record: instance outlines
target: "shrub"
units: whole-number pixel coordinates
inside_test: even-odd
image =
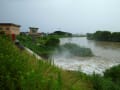
[[[116,66],[115,66],[111,68],[106,70],[104,73],[104,77],[107,78],[111,78],[111,80],[115,83],[120,85],[120,65]]]
[[[8,38],[4,37],[0,37],[0,89],[3,90],[18,90],[16,89],[20,90],[21,88],[21,76],[24,74],[22,73],[26,71],[23,69],[27,67],[25,66],[27,61],[25,58],[21,58],[21,55],[20,55],[18,50],[14,47],[16,46],[12,46],[12,42],[10,42],[10,40]]]
[[[110,31],[97,31],[93,34],[91,33],[87,33],[87,39],[101,41],[107,41],[120,42],[120,32],[115,32],[111,33]]]
[[[87,39],[89,40],[93,40],[94,38],[94,37],[93,33],[87,33]]]
[[[37,60],[33,57],[31,56],[30,56],[23,51],[19,51],[9,39],[0,36],[0,90],[62,90],[57,88],[61,87],[61,76],[58,72],[59,70],[55,67],[54,67],[47,63],[42,62],[44,61]],[[49,74],[48,71],[52,69],[54,71],[51,73]],[[56,75],[53,75],[53,72],[56,74]],[[48,76],[43,75],[45,74],[49,75]],[[53,77],[54,76],[54,78],[50,78]],[[58,78],[57,76],[58,73]],[[48,86],[51,85],[50,87]],[[32,57],[32,59],[30,58]]]
[[[120,88],[109,79],[107,79],[99,75],[95,74],[94,74],[90,77],[93,77],[91,79],[93,86],[94,90],[120,90]]]
[[[89,48],[81,47],[75,44],[71,43],[67,43],[61,46],[60,47],[58,51],[62,52],[67,51],[71,53],[71,55],[76,56],[84,56],[82,57],[87,56],[93,56],[93,54],[91,50]]]
[[[54,47],[58,46],[60,42],[59,39],[55,38],[50,38],[46,41],[45,45],[47,46],[51,46]]]
[[[21,43],[26,47],[27,47],[39,55],[46,59],[48,59],[51,54],[53,53],[54,49],[58,46],[60,41],[59,40],[58,38],[52,37],[47,37],[35,38],[35,40],[33,40],[31,36],[21,35],[20,35],[17,37],[18,41],[19,39]]]
[[[91,80],[93,84],[93,88],[96,90],[120,90],[120,65],[112,67],[109,69],[108,69],[104,72],[104,76],[102,76],[94,74],[90,77],[92,77]]]
[[[113,32],[111,36],[112,40],[112,41],[116,42],[120,42],[120,32]]]
[[[111,39],[111,32],[107,31],[96,31],[94,34],[94,39],[100,41],[110,41]]]
[[[30,55],[25,51],[21,51],[15,47],[13,42],[11,42],[11,40],[5,37],[1,37],[0,35],[0,90],[92,90],[90,86],[87,81],[83,80],[82,82],[80,79],[82,77],[78,77],[76,71],[76,76],[74,72],[69,71],[69,72],[61,70],[54,66],[44,61],[35,59],[35,57]],[[31,45],[30,43],[27,45]],[[34,45],[33,43],[32,45]],[[64,82],[65,81],[67,82]]]

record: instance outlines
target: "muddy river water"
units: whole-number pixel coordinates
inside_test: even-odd
[[[53,55],[54,64],[64,69],[69,70],[79,70],[87,74],[92,74],[94,72],[99,74],[103,74],[104,71],[109,68],[115,65],[116,65],[120,64],[120,43],[118,42],[100,42],[91,40],[87,40],[86,37],[76,37],[72,38],[61,38],[60,40],[60,44],[70,43],[74,43],[81,46],[91,48],[92,51],[95,56],[91,57],[73,57],[69,56],[69,55],[65,50],[65,53],[60,55],[61,54],[57,55]]]

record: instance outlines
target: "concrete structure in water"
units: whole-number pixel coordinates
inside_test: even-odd
[[[20,33],[20,25],[15,24],[11,23],[0,23],[0,32],[4,32],[5,34],[10,35],[14,34],[15,35],[19,35]]]

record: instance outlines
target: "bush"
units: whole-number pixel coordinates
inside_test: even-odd
[[[51,54],[53,53],[54,49],[58,46],[60,41],[59,40],[58,38],[52,37],[47,36],[38,38],[36,37],[34,41],[32,38],[32,36],[20,35],[16,38],[19,40],[20,40],[21,44],[22,44],[26,47],[27,47],[39,55],[46,59],[48,59]]]
[[[35,59],[35,57],[30,55],[25,51],[21,51],[14,46],[14,43],[11,42],[9,38],[3,37],[0,36],[0,90],[73,90],[73,86],[74,88],[74,90],[93,90],[89,86],[88,82],[83,80],[84,81],[78,80],[82,77],[77,77],[77,71],[76,74],[70,71],[69,72],[61,70],[54,66],[49,63],[48,63],[44,61]],[[65,81],[67,82],[64,82]]]
[[[96,90],[120,90],[120,65],[116,66],[115,66],[109,69],[108,69],[104,72],[104,76],[102,76],[94,74],[91,76],[91,80],[93,85],[93,88]]]
[[[94,90],[120,90],[120,88],[109,79],[107,79],[99,75],[95,74],[94,74],[90,77],[93,77],[91,79],[93,86]]]
[[[19,52],[15,47],[16,46],[12,46],[12,42],[9,41],[11,40],[5,37],[0,37],[0,89],[3,90],[20,90],[21,88],[21,77],[25,71],[26,65],[25,67],[27,60],[25,58],[21,58],[22,54],[21,56]]]
[[[100,41],[110,41],[111,39],[111,32],[107,31],[96,31],[94,34],[94,39]]]
[[[87,33],[87,39],[89,40],[93,40],[94,38],[94,37],[93,33]]]
[[[112,41],[116,42],[120,42],[120,32],[113,32],[111,37],[112,39]]]
[[[60,47],[58,51],[62,52],[67,51],[71,53],[71,55],[76,56],[84,56],[82,57],[87,56],[93,56],[93,54],[91,50],[89,48],[81,47],[75,44],[71,43],[67,43],[61,46]]]
[[[120,42],[120,32],[115,32],[111,33],[110,31],[97,31],[93,34],[91,33],[87,33],[87,39],[90,40],[94,40],[92,39],[99,41],[107,41]]]
[[[120,85],[120,65],[116,66],[115,66],[111,68],[106,70],[104,73],[104,77],[107,78],[111,78],[111,80],[115,83]]]
[[[61,86],[61,75],[58,69],[50,64],[44,62],[39,60],[36,60],[35,57],[30,56],[23,51],[22,52],[17,49],[11,41],[10,43],[10,40],[4,37],[1,38],[1,35],[0,38],[0,90],[62,90],[59,88],[63,88]],[[49,69],[51,71],[52,68],[53,71],[49,73],[51,74],[48,73]]]
[[[60,42],[59,39],[55,38],[50,38],[46,41],[45,45],[47,46],[51,46],[54,47],[58,46]]]

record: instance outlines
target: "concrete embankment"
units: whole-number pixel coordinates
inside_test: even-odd
[[[28,48],[26,47],[24,47],[26,51],[30,53],[30,54],[35,56],[37,58],[35,59],[41,60],[43,58],[41,57],[37,54]]]

